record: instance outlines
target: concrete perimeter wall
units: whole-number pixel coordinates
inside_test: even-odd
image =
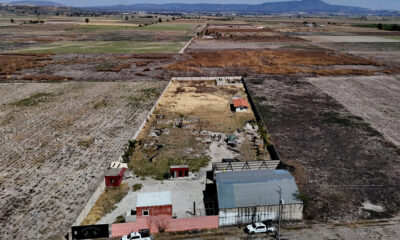
[[[237,80],[242,79],[242,76],[222,76],[218,77],[172,77],[171,80],[174,81],[174,80],[181,81],[197,81],[214,80],[214,81],[218,79],[229,80]]]

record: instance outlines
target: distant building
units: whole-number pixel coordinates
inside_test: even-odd
[[[172,217],[172,208],[171,195],[170,191],[166,191],[162,192],[139,193],[138,193],[137,197],[137,201],[136,210],[137,217],[157,216],[166,215]]]
[[[185,165],[173,165],[175,166],[170,166],[170,173],[171,177],[176,178],[185,177],[189,177],[189,166]]]
[[[249,104],[247,100],[245,99],[233,99],[232,101],[233,107],[236,113],[237,112],[247,112],[249,107]]]
[[[126,168],[110,168],[107,172],[105,178],[105,183],[106,187],[119,187],[124,177],[124,175]]]
[[[303,203],[294,196],[298,191],[294,178],[287,170],[258,170],[256,171],[240,171],[220,172],[216,173],[216,179],[219,214],[219,226],[225,226],[250,223],[272,219],[277,221],[279,214],[279,187],[281,187],[281,197],[283,201],[282,220],[301,220],[303,216]]]

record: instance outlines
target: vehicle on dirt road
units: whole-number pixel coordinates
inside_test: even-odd
[[[265,224],[258,222],[260,223],[254,223],[249,225],[245,228],[245,232],[249,234],[262,233],[271,233],[276,231],[275,227],[273,226],[268,226],[268,228]]]

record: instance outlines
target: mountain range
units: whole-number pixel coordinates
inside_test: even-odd
[[[141,4],[123,5],[100,6],[92,7],[86,7],[83,9],[87,9],[101,11],[119,11],[123,12],[136,11],[144,11],[152,13],[188,13],[211,14],[224,13],[247,14],[332,14],[355,15],[399,15],[399,11],[379,10],[380,11],[364,8],[329,4],[321,0],[302,0],[298,1],[292,0],[293,1],[271,2],[259,4],[207,4],[209,3],[189,4],[177,3],[159,4],[145,3]],[[9,3],[10,4],[45,6],[63,6],[62,4],[49,1],[17,1]]]
[[[51,1],[13,1],[6,4],[15,5],[25,5],[32,6],[49,7],[62,7],[66,5],[63,5],[63,4]]]

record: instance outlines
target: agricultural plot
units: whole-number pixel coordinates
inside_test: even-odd
[[[103,175],[109,163],[119,158],[126,143],[132,137],[165,86],[165,82],[118,82],[90,83],[77,82],[73,83],[2,83],[0,89],[0,158],[2,162],[0,176],[0,234],[3,239],[22,239],[28,236],[36,236],[37,225],[40,239],[58,239],[63,237],[100,181],[104,181]]]
[[[0,50],[5,51],[24,49],[29,49],[28,52],[52,52],[56,53],[75,52],[86,52],[84,53],[96,52],[178,52],[182,44],[190,39],[196,33],[197,29],[201,27],[201,23],[188,23],[175,21],[173,22],[160,23],[150,22],[152,23],[135,24],[130,21],[114,20],[106,20],[92,19],[87,25],[84,18],[59,19],[49,18],[44,18],[45,24],[21,24],[28,19],[18,19],[15,24],[0,25]],[[96,46],[97,51],[95,51],[93,46]]]
[[[296,178],[304,205],[305,211],[305,218],[321,221],[328,221],[335,220],[344,221],[367,218],[384,218],[398,215],[400,203],[398,167],[399,149],[385,139],[376,129],[359,117],[352,114],[344,106],[312,84],[296,76],[275,76],[248,80],[249,89],[255,96],[258,108],[267,124],[269,132],[283,160]],[[348,93],[358,91],[361,97],[376,90],[381,91],[395,83],[395,80],[382,81],[384,86],[372,88],[365,93],[361,92],[360,88],[350,88]],[[336,85],[328,92],[344,92],[348,89],[337,90]],[[363,106],[364,110],[374,111],[374,106]],[[319,79],[313,79],[315,85],[322,86],[328,79],[320,83],[316,83]],[[352,96],[345,106],[356,106],[349,103],[357,97]],[[381,118],[376,118],[373,123],[386,122]],[[345,93],[336,93],[332,96],[350,96]],[[368,116],[372,113],[364,113],[363,117]],[[350,85],[358,83],[362,85],[358,80]],[[375,85],[373,81],[367,85]],[[397,101],[393,100],[392,105]]]
[[[55,43],[44,45],[37,47],[30,48],[17,51],[17,52],[22,53],[176,53],[187,43],[183,42],[152,42],[148,43],[144,42],[118,41],[86,41],[82,42],[67,42]]]
[[[161,80],[165,80],[170,78],[168,71],[162,68],[175,61],[173,59],[174,54],[119,54],[101,53],[89,54],[85,53],[73,54],[53,54],[43,53],[35,54],[29,53],[27,54],[0,54],[0,81],[57,81],[55,82],[75,80],[79,81],[148,81],[156,79]]]
[[[208,51],[195,51],[189,52],[188,56],[181,56],[176,63],[171,64],[165,68],[177,75],[182,75],[182,72],[192,75],[200,75],[207,74],[224,75],[229,74],[233,75],[256,74],[290,74],[329,75],[370,75],[376,72],[382,72],[387,68],[379,63],[366,59],[324,50],[306,50],[293,48],[295,49],[263,50],[230,50]]]
[[[400,148],[400,81],[397,77],[385,76],[363,77],[364,77],[310,78],[310,82],[335,99],[348,109],[354,115],[362,118],[374,128],[384,135],[388,141],[392,142]]]
[[[399,40],[393,37],[388,38],[390,37],[369,36],[300,36],[300,38],[310,41],[315,42],[357,42],[355,43],[362,42],[370,42],[379,43],[384,42],[382,43],[391,42],[400,42]]]

